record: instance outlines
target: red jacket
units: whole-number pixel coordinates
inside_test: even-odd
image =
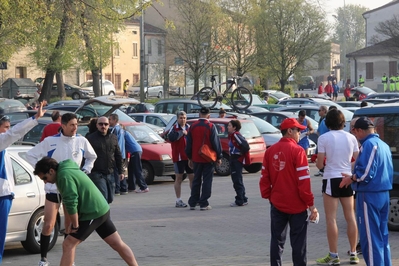
[[[323,92],[323,87],[321,84],[318,88],[318,94],[322,94]]]
[[[304,149],[297,144],[295,140],[289,138],[283,137],[280,141],[267,149],[265,153],[262,168],[262,172],[259,184],[262,198],[269,199],[272,204],[280,211],[289,214],[296,214],[304,211],[309,207],[314,205],[314,197],[311,188],[309,168],[306,155]]]
[[[170,140],[171,142],[172,152],[172,156],[173,162],[176,162],[184,160],[188,160],[188,158],[185,152],[186,142],[186,136],[184,136],[183,132],[183,128],[181,128],[179,124],[175,124],[172,128],[168,135],[169,142]],[[186,125],[184,129],[184,130],[188,131],[190,126]]]
[[[333,89],[332,85],[328,84],[327,84],[324,89],[325,91],[325,93],[333,93]]]
[[[344,92],[344,96],[346,97],[350,97],[350,93],[351,89],[349,88],[345,88]]]
[[[202,147],[203,143],[207,144],[210,148],[216,152],[217,159],[221,159],[223,155],[222,154],[222,149],[219,137],[218,138],[217,131],[215,125],[211,123],[206,119],[202,118],[192,124],[189,130],[187,137],[186,153],[188,158],[194,162],[201,163],[209,163],[204,159],[203,159],[199,153],[200,148]]]
[[[59,131],[61,127],[61,123],[57,122],[54,122],[49,124],[44,127],[40,141],[40,142],[44,140],[45,138],[49,136],[53,136],[59,133]]]

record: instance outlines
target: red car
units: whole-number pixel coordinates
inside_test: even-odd
[[[242,127],[240,132],[247,140],[250,146],[250,152],[251,164],[243,168],[250,173],[254,173],[259,172],[262,166],[263,158],[266,147],[264,140],[261,134],[258,129],[252,121],[248,120],[240,120]],[[230,156],[229,154],[227,126],[231,118],[211,118],[208,120],[215,125],[218,130],[218,135],[221,141],[223,153],[222,164],[220,165],[216,165],[215,170],[217,175],[224,176],[230,175],[230,161],[229,163]],[[188,122],[186,123],[191,124],[199,119],[191,119],[186,121]]]
[[[174,165],[172,159],[172,155],[171,144],[166,142],[157,134],[144,123],[134,122],[120,122],[120,124],[124,126],[126,130],[130,132],[141,146],[143,150],[142,156],[141,158],[143,170],[143,175],[147,184],[153,183],[155,176],[170,176],[174,179]]]
[[[351,88],[351,93],[352,93],[354,98],[358,101],[361,101],[370,95],[374,94],[375,92],[375,91],[367,87],[362,86],[358,86],[360,87]]]

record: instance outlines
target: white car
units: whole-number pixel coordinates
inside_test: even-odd
[[[37,176],[33,174],[33,168],[25,159],[25,154],[32,146],[12,146],[6,149],[11,158],[13,169],[15,185],[14,190],[15,195],[8,219],[8,225],[6,237],[6,243],[20,241],[25,250],[31,253],[40,253],[40,237],[44,220],[44,207],[45,199],[44,182]],[[55,226],[50,237],[49,251],[53,248],[57,240],[60,230],[65,230],[64,219],[64,215],[62,207],[60,207]]]
[[[144,95],[145,99],[148,99],[150,97],[155,97],[162,98],[163,94],[163,86],[161,85],[151,85],[148,87],[147,81],[144,81]],[[129,87],[127,91],[128,97],[139,97],[140,95],[140,81],[137,82],[130,87]]]
[[[107,80],[103,80],[102,83],[102,95],[116,95],[116,90],[114,85],[111,81]],[[87,81],[80,85],[80,86],[82,89],[86,89],[93,90],[93,81],[91,80],[87,80]]]

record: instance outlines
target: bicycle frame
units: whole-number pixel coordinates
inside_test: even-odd
[[[239,77],[232,77],[232,80],[228,80],[224,82],[216,83],[216,79],[215,77],[219,75],[211,75],[211,79],[212,89],[220,96],[226,97],[227,93],[229,93],[233,86],[237,84],[236,79],[237,81],[241,78]],[[228,85],[226,90],[222,94],[220,90],[220,86],[226,84]]]

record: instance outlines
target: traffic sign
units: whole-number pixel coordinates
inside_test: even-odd
[[[0,69],[3,69],[1,70],[6,69],[7,69],[7,62],[0,62]]]

